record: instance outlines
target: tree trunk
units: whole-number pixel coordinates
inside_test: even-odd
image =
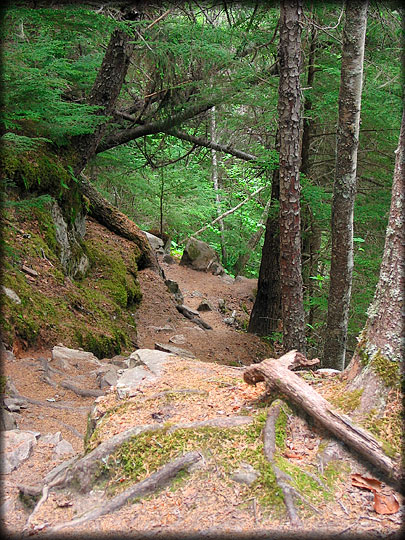
[[[218,168],[217,158],[217,154],[216,150],[212,148],[211,151],[212,163],[212,173],[211,175],[215,194],[217,215],[220,232],[220,238],[222,258],[222,264],[225,265],[227,257],[225,245],[224,234],[224,223],[221,217],[221,201],[219,193]],[[211,140],[215,145],[216,141],[216,107],[214,106],[210,112],[210,132]]]
[[[404,110],[398,147],[396,151],[396,158],[392,190],[392,196],[389,221],[386,233],[384,252],[379,278],[374,299],[368,310],[368,319],[365,327],[359,338],[359,342],[352,360],[345,373],[353,388],[363,387],[359,411],[369,411],[373,409],[383,410],[385,405],[390,387],[399,387],[405,350],[405,329],[403,315],[404,303],[403,296],[405,288],[405,259],[404,255],[405,237],[404,219],[405,211],[405,181],[404,177],[405,145],[405,112]]]
[[[248,328],[248,332],[263,336],[270,336],[271,333],[277,330],[281,314],[280,273],[279,257],[280,251],[279,224],[279,212],[274,215],[269,215],[266,225],[264,244],[262,250],[262,256],[259,274],[257,294],[250,318]],[[273,171],[271,201],[279,201],[279,169]]]
[[[280,277],[282,302],[283,344],[284,350],[295,348],[305,353],[305,335],[301,262],[300,211],[300,184],[299,180],[300,160],[300,70],[302,1],[283,0],[281,4],[280,19],[280,44],[279,48],[280,70],[278,112],[279,116],[280,154]]]
[[[109,116],[112,112],[114,108],[122,87],[128,68],[130,60],[134,47],[134,39],[132,38],[122,30],[115,29],[111,37],[103,61],[90,94],[88,101],[88,105],[98,105],[100,108],[97,114],[105,116]],[[73,168],[76,176],[84,169],[88,162],[95,154],[98,146],[105,132],[106,126],[105,122],[95,129],[93,133],[75,137],[72,142],[76,152],[77,159]]]
[[[336,154],[336,166],[332,206],[332,249],[326,338],[324,347],[323,366],[343,370],[345,366],[345,359],[347,335],[347,328],[351,294],[353,262],[353,217],[356,183],[357,154],[361,103],[362,80],[365,38],[367,19],[367,1],[346,2],[345,20],[342,51],[341,78],[339,96],[339,113]]]
[[[312,361],[307,360],[303,355],[296,351],[291,351],[278,359],[267,359],[258,364],[254,364],[246,369],[244,373],[244,381],[249,384],[255,384],[261,381],[265,381],[270,391],[279,393],[319,422],[325,428],[332,434],[344,442],[381,471],[386,477],[388,481],[393,483],[396,487],[400,487],[401,472],[398,471],[397,463],[386,456],[377,440],[367,431],[353,424],[349,417],[334,410],[329,402],[325,399],[300,377],[291,371],[294,367],[310,365]]]
[[[249,239],[247,243],[246,252],[241,254],[238,258],[236,262],[233,267],[234,274],[237,276],[242,274],[249,260],[252,253],[255,249],[259,242],[262,236],[265,229],[263,224],[266,222],[271,205],[272,200],[270,196],[267,202],[260,218],[257,224],[257,228],[256,230]]]

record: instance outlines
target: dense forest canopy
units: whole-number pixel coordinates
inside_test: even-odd
[[[279,201],[270,201],[273,173],[278,168],[277,131],[279,6],[258,2],[169,2],[136,4],[127,2],[85,3],[60,3],[56,6],[15,2],[2,11],[3,67],[2,138],[5,194],[4,205],[13,205],[13,191],[18,185],[35,196],[48,194],[50,188],[21,165],[24,160],[32,164],[40,153],[58,155],[67,173],[51,191],[63,195],[76,181],[72,155],[77,147],[73,142],[103,129],[94,154],[90,156],[83,173],[101,194],[145,230],[159,230],[171,236],[173,251],[180,252],[187,237],[248,198],[247,202],[224,219],[222,231],[218,223],[208,227],[198,237],[227,256],[221,262],[229,273],[234,274],[236,260],[248,250],[250,256],[243,273],[249,277],[258,277],[263,238],[250,250],[249,241],[259,227],[263,230],[267,211],[276,216]],[[391,195],[392,176],[400,123],[402,98],[401,49],[401,16],[397,4],[371,2],[368,11],[354,225],[354,276],[349,322],[349,350],[354,351],[355,339],[365,322],[367,309],[375,291],[382,256]],[[330,218],[334,169],[343,18],[342,3],[305,3],[303,16],[301,66],[302,102],[307,133],[305,170],[301,169],[302,257],[308,344],[316,351],[321,350],[326,315],[331,243]],[[112,35],[129,35],[130,57],[125,79],[113,108],[107,115],[89,99]],[[212,182],[213,149],[216,153],[217,191]],[[269,339],[282,339],[276,331]],[[213,110],[215,115],[215,134],[212,130]]]

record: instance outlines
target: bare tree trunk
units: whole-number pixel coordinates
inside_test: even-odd
[[[221,217],[221,201],[219,192],[218,169],[217,157],[217,153],[215,149],[211,149],[212,164],[211,175],[215,194],[217,215],[220,232],[220,238],[222,258],[222,263],[225,264],[226,263],[227,255],[225,246],[224,233],[224,223]],[[211,140],[215,145],[216,141],[216,107],[214,106],[210,112],[210,132]]]
[[[240,255],[237,260],[233,267],[234,274],[237,276],[242,274],[249,260],[252,253],[258,244],[262,236],[265,229],[263,226],[267,219],[268,215],[271,205],[272,200],[270,197],[267,202],[260,218],[258,222],[256,231],[252,235],[248,240],[246,248],[246,252]]]
[[[353,381],[353,388],[363,388],[359,411],[384,408],[388,394],[389,386],[399,386],[405,352],[405,329],[403,315],[404,306],[405,274],[405,230],[404,226],[405,204],[405,177],[404,172],[405,150],[405,109],[403,114],[398,147],[396,151],[396,156],[389,221],[386,233],[385,245],[379,280],[374,299],[368,310],[368,319],[365,327],[359,338],[359,342],[352,360],[345,373],[348,379]],[[385,379],[380,376],[382,369],[386,375]]]
[[[278,112],[279,116],[280,151],[280,275],[282,306],[283,336],[283,346],[285,351],[295,348],[305,354],[305,335],[301,262],[300,207],[300,189],[299,174],[301,157],[300,152],[300,70],[302,1],[295,2],[291,0],[282,0],[280,14],[280,43],[279,48],[280,70]]]
[[[262,256],[259,274],[257,294],[250,318],[248,328],[248,332],[263,336],[268,336],[273,332],[277,330],[281,314],[280,271],[279,255],[280,251],[279,224],[279,211],[274,215],[269,215],[266,224],[265,238],[262,250]],[[279,170],[277,169],[273,172],[271,199],[273,201],[279,200]]]
[[[361,0],[346,3],[345,20],[342,53],[341,78],[339,96],[339,113],[336,154],[336,167],[332,206],[332,249],[326,339],[324,347],[323,366],[344,370],[346,348],[348,319],[351,295],[353,263],[353,218],[356,184],[357,155],[359,131],[364,51],[368,2]]]

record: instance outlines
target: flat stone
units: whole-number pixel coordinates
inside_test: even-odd
[[[42,436],[41,437],[41,441],[44,443],[48,444],[57,445],[62,439],[62,435],[60,431],[59,431],[55,433],[48,433]]]
[[[66,454],[70,454],[75,453],[75,452],[72,445],[67,440],[63,439],[55,446],[54,450],[54,454],[58,455],[58,456]]]
[[[250,464],[245,463],[241,463],[239,469],[232,474],[231,479],[239,483],[246,484],[250,486],[258,478],[259,474]]]
[[[7,297],[15,303],[17,304],[21,304],[21,300],[15,291],[11,289],[6,287],[3,284],[2,289],[2,290]]]
[[[78,364],[88,363],[99,366],[102,364],[96,357],[93,353],[75,349],[71,349],[66,347],[60,346],[55,346],[52,350],[52,359],[57,366],[62,369],[67,369]]]
[[[3,461],[2,473],[7,474],[18,468],[20,464],[29,458],[32,452],[33,447],[37,441],[36,435],[31,432],[15,429],[6,431],[3,434],[3,444],[2,453],[4,453]]]
[[[185,349],[168,344],[155,343],[155,349],[166,352],[171,353],[177,356],[191,358],[196,358],[194,354],[192,352]]]
[[[213,308],[211,304],[208,300],[205,299],[201,301],[201,302],[197,308],[198,311],[201,312],[213,311]]]
[[[135,366],[142,366],[147,368],[152,373],[156,376],[160,376],[162,374],[164,365],[172,354],[159,350],[143,349],[139,349],[132,353],[129,357],[135,360]]]
[[[176,334],[178,335],[173,335],[173,336],[169,338],[169,342],[176,344],[182,344],[186,343],[186,339],[184,335],[182,334]]]
[[[142,366],[138,366],[125,370],[123,374],[118,378],[116,386],[116,391],[119,398],[122,399],[134,395],[139,388],[144,384],[157,378],[155,374],[148,369]]]

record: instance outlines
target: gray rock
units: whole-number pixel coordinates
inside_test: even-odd
[[[100,376],[98,379],[98,384],[101,389],[110,388],[108,387],[114,386],[116,385],[118,378],[117,370],[111,369],[104,373],[105,374],[100,374]]]
[[[196,358],[194,354],[192,352],[185,349],[168,344],[155,343],[155,349],[157,350],[166,352],[171,353],[177,356],[191,358]]]
[[[182,294],[178,284],[175,280],[167,279],[166,278],[165,283],[169,291],[173,294],[175,299],[178,304],[183,304],[184,299],[183,294]]]
[[[32,450],[37,441],[35,434],[31,432],[16,429],[5,431],[3,435],[3,449],[4,454],[2,472],[4,474],[8,474],[20,466],[20,464],[29,458],[32,452]]]
[[[60,431],[59,431],[55,433],[48,433],[42,436],[41,435],[41,440],[43,443],[55,445],[56,446],[62,439],[62,435]]]
[[[162,327],[154,326],[155,325],[151,325],[147,327],[153,330],[158,333],[159,332],[164,332],[173,331],[174,329],[174,327],[170,325],[166,325]]]
[[[212,274],[215,275],[222,275],[225,273],[225,269],[224,268],[220,263],[216,262],[213,262],[209,269]]]
[[[178,334],[173,336],[169,339],[169,342],[176,344],[184,344],[186,341],[186,339],[184,335],[182,334]]]
[[[3,343],[0,352],[1,359],[2,361],[6,361],[15,362],[16,360],[15,356],[12,351],[7,350],[4,345]]]
[[[16,295],[15,291],[2,285],[2,290],[7,297],[15,303],[17,304],[21,304],[21,300],[17,294]]]
[[[175,262],[174,258],[169,254],[165,253],[165,254],[162,259],[163,262],[171,265],[172,264],[176,263]]]
[[[5,409],[1,408],[0,411],[0,431],[7,431],[17,429],[18,427],[16,419],[13,413]]]
[[[162,374],[164,365],[172,354],[163,351],[147,349],[139,349],[132,353],[129,357],[135,360],[135,366],[140,366],[145,367],[151,371],[154,375],[159,376]]]
[[[207,271],[215,263],[219,263],[219,258],[214,249],[204,242],[191,238],[187,240],[187,242],[179,265],[187,266],[200,271]]]
[[[80,350],[72,349],[62,346],[55,346],[52,350],[52,359],[56,366],[62,369],[68,369],[79,364],[83,364],[88,363],[92,365],[100,366],[101,362],[99,361],[93,353]]]
[[[67,440],[63,439],[55,446],[53,453],[59,456],[66,454],[71,454],[75,453],[75,452],[72,446]]]
[[[108,360],[105,360],[105,361],[114,365],[118,367],[119,368],[125,369],[129,367],[128,362],[128,357],[126,357],[121,355],[117,355],[112,358]]]
[[[226,274],[225,274],[221,276],[221,278],[225,283],[229,284],[233,284],[235,280],[230,276]]]
[[[146,235],[149,242],[152,248],[156,251],[161,250],[163,251],[164,244],[163,240],[156,236],[152,234],[145,231],[143,231]]]
[[[246,484],[250,486],[258,478],[259,474],[250,464],[245,463],[241,463],[239,469],[232,474],[231,479],[239,483]]]
[[[192,292],[191,295],[193,297],[203,297],[203,294],[200,292],[196,290]]]
[[[213,308],[209,301],[205,299],[203,300],[202,300],[200,304],[197,308],[197,309],[199,312],[203,312],[212,311],[213,309]]]
[[[226,309],[225,299],[219,298],[218,301],[218,306],[219,310],[223,313],[225,313]]]
[[[27,408],[28,404],[27,405],[27,401],[22,398],[18,398],[11,397],[3,399],[3,402],[6,409],[11,412],[19,412],[21,408]]]

